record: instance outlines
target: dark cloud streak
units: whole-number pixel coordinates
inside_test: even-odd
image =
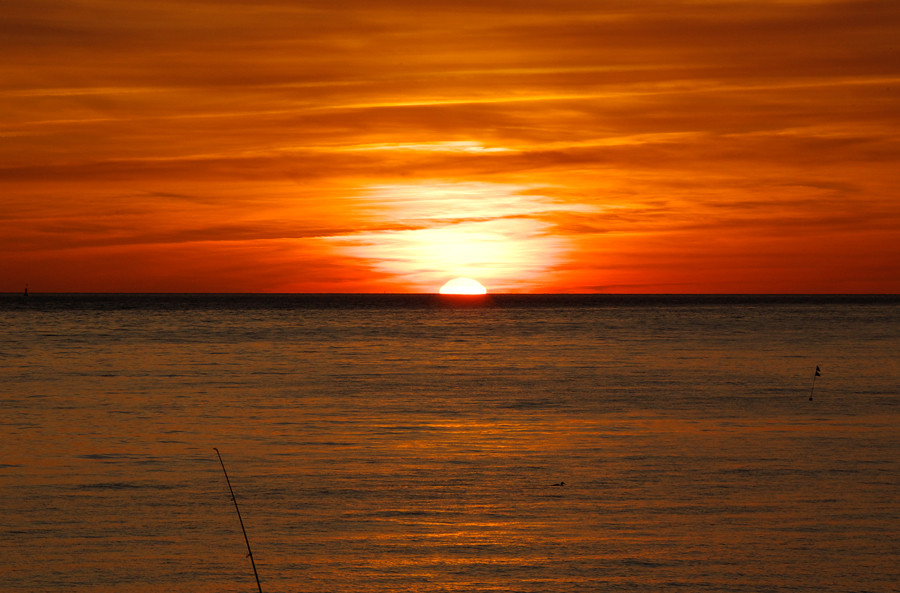
[[[644,254],[641,269],[662,269],[679,256],[653,234],[678,234],[686,244],[733,240],[733,254],[751,252],[754,242],[793,246],[788,236],[835,236],[861,255],[872,245],[866,233],[897,234],[900,70],[900,4],[893,0],[720,2],[592,0],[438,0],[421,4],[397,0],[266,0],[250,3],[234,0],[28,0],[0,0],[0,194],[4,208],[0,226],[0,263],[20,261],[17,249],[302,240],[477,222],[477,217],[396,222],[392,209],[363,208],[355,198],[378,184],[474,182],[538,187],[561,208],[513,215],[538,220],[583,251],[580,270],[590,277],[594,252],[602,247]],[[881,256],[872,255],[878,275],[900,277]],[[623,282],[578,281],[580,286],[630,285]],[[468,142],[470,151],[453,149],[452,142]],[[642,249],[627,242],[641,235]]]

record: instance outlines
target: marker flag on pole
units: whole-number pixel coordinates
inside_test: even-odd
[[[813,401],[813,395],[815,384],[815,378],[821,376],[820,368],[817,364],[813,379],[812,386],[810,392],[809,401]]]

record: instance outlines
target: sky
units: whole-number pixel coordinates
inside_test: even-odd
[[[900,3],[895,0],[310,0],[0,0],[0,291],[65,292],[435,292],[453,276],[471,276],[496,293],[900,293]]]

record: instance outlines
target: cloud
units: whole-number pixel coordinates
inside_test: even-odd
[[[735,2],[579,0],[439,0],[422,4],[398,0],[305,1],[107,0],[0,0],[0,139],[0,245],[9,261],[24,258],[22,249],[148,249],[202,244],[220,256],[225,252],[208,245],[252,244],[303,242],[356,280],[366,269],[381,282],[399,282],[368,256],[326,247],[326,237],[393,237],[485,225],[532,238],[516,247],[536,258],[543,240],[553,238],[552,258],[558,288],[642,284],[597,280],[596,253],[618,260],[654,276],[661,287],[678,284],[660,273],[685,244],[717,244],[728,234],[733,256],[777,243],[791,262],[792,236],[819,237],[823,244],[868,246],[867,233],[898,239],[895,166],[900,149],[896,94],[900,78],[895,39],[900,22],[900,5],[892,0]],[[390,196],[376,188],[433,188],[442,185],[458,192],[434,199]],[[876,262],[872,275],[899,276],[880,254],[850,250]],[[796,267],[808,264],[798,253]]]

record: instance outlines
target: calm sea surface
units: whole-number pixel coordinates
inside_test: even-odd
[[[427,296],[0,295],[0,590],[12,592],[255,592],[253,571],[215,448],[221,451],[243,515],[264,592],[590,592],[595,591],[900,592],[900,298],[496,297],[470,304]]]

